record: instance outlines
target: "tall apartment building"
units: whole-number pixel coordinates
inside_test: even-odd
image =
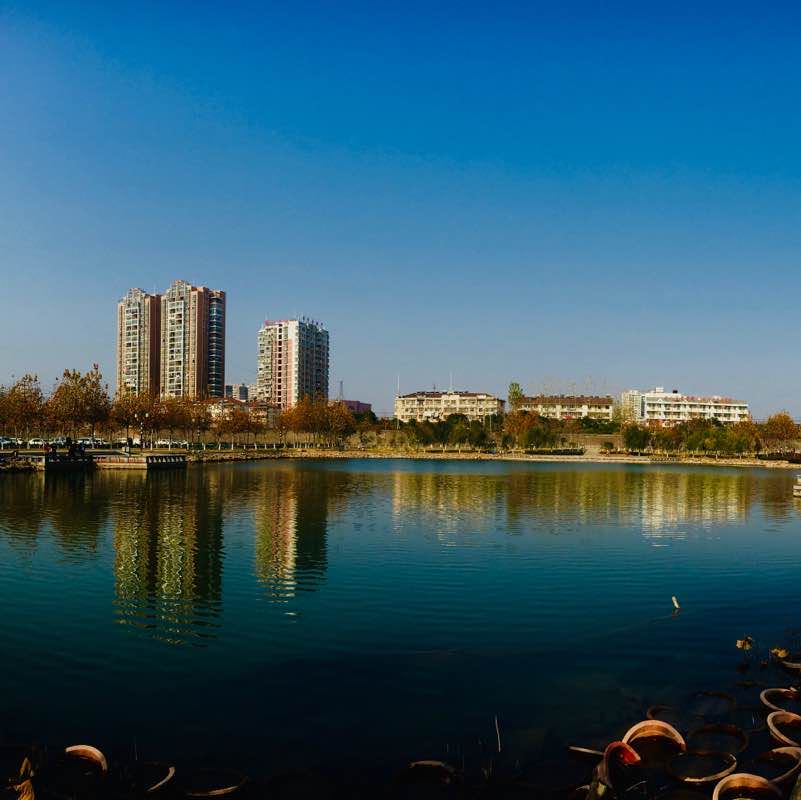
[[[749,406],[745,402],[717,395],[706,397],[684,395],[675,390],[667,393],[662,386],[649,391],[627,390],[621,394],[621,403],[625,413],[633,420],[655,425],[669,426],[694,419],[710,420],[714,419],[724,423],[734,423],[750,419]]]
[[[470,420],[479,420],[502,413],[504,409],[504,401],[490,394],[450,390],[446,392],[440,391],[423,391],[395,397],[395,417],[402,422],[430,420],[435,421],[444,419],[453,414],[463,414]]]
[[[269,403],[282,409],[291,407],[304,397],[328,398],[329,376],[329,333],[320,323],[303,318],[292,320],[266,321],[258,334],[257,391],[258,400]]]
[[[118,303],[117,312],[117,391],[129,390],[137,393],[144,392],[158,395],[160,382],[159,358],[160,336],[160,318],[161,304],[159,295],[149,294],[138,288],[131,288]]]
[[[160,388],[162,396],[202,398],[224,396],[225,344],[225,292],[190,285],[186,281],[176,280],[161,297],[160,358]]]
[[[541,395],[532,397],[524,397],[518,406],[519,410],[538,414],[544,417],[562,420],[578,419],[586,417],[604,421],[612,421],[615,401],[609,396],[575,396],[559,395],[551,396]]]

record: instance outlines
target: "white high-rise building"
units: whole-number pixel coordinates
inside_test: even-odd
[[[266,321],[258,334],[257,391],[258,400],[286,409],[294,405],[304,397],[327,399],[329,386],[329,332],[318,322],[303,318],[291,320]]]
[[[117,324],[117,392],[130,391],[136,393],[158,394],[160,375],[159,371],[160,357],[159,349],[160,341],[160,296],[149,294],[138,288],[131,288],[118,303]]]
[[[706,397],[684,395],[675,390],[668,392],[661,386],[649,391],[628,390],[621,393],[621,403],[625,416],[633,420],[667,427],[679,423],[695,419],[709,420],[714,419],[724,423],[735,423],[751,419],[747,402],[717,395]]]

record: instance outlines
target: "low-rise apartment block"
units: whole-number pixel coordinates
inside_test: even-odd
[[[559,395],[551,396],[542,395],[531,397],[523,397],[517,408],[522,411],[539,414],[541,416],[561,420],[588,418],[605,421],[611,421],[613,417],[614,399],[610,396],[585,396]]]
[[[698,396],[684,395],[676,390],[668,392],[661,386],[649,391],[629,390],[622,392],[621,403],[625,416],[632,420],[652,425],[670,426],[695,419],[710,420],[714,419],[724,423],[736,423],[750,419],[749,407],[746,402],[718,395],[704,397]]]
[[[372,411],[372,407],[371,403],[364,402],[356,400],[342,400],[341,402],[354,414],[368,413]]]
[[[504,409],[504,401],[490,394],[453,390],[445,392],[441,391],[422,391],[395,397],[395,417],[402,422],[417,421],[436,421],[444,419],[453,414],[463,414],[470,420],[482,420],[488,417],[502,413]]]

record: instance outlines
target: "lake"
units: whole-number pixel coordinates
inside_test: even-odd
[[[525,762],[551,758],[565,743],[594,744],[618,736],[653,703],[673,703],[697,690],[722,688],[734,681],[738,638],[749,633],[769,645],[792,636],[801,598],[801,528],[791,472],[703,467],[376,460],[284,461],[198,467],[154,474],[100,472],[90,476],[3,476],[0,482],[0,733],[10,739],[31,738],[56,744],[89,741],[110,752],[183,760],[209,759],[267,772],[311,764],[390,769],[412,758],[444,758],[473,765],[496,747],[496,716],[505,756]],[[682,612],[673,615],[672,594],[679,598]]]

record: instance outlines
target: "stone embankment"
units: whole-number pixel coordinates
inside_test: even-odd
[[[0,461],[0,474],[6,474],[29,473],[36,471],[36,466],[29,461],[20,459],[10,459]]]
[[[390,449],[335,449],[315,448],[301,449],[289,448],[285,449],[221,451],[210,450],[188,454],[189,463],[204,463],[288,459],[395,459],[418,460],[541,462],[609,464],[663,464],[776,469],[795,469],[801,471],[801,466],[778,460],[761,460],[750,458],[738,458],[690,456],[663,460],[658,457],[589,453],[582,455],[564,455],[530,454],[518,452],[489,453],[485,452]]]

